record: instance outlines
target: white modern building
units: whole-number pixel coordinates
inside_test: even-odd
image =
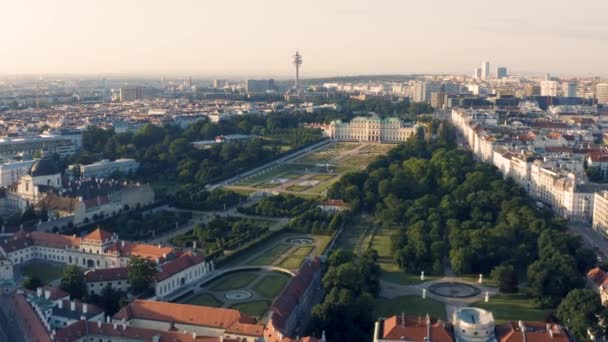
[[[599,104],[608,104],[608,83],[600,83],[596,85],[596,100],[597,98]]]
[[[558,95],[558,82],[556,81],[546,80],[540,82],[541,90],[541,96],[552,96],[554,97]]]
[[[140,164],[134,159],[123,158],[112,161],[106,159],[90,164],[84,165],[80,165],[80,176],[84,178],[105,178],[115,173],[126,174],[135,173],[138,169]],[[76,165],[72,165],[69,167],[72,171],[76,169]]]

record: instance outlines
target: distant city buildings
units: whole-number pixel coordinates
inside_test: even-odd
[[[596,85],[596,98],[599,104],[608,104],[608,83],[600,83]]]
[[[497,70],[497,74],[496,74],[498,79],[506,78],[507,76],[507,68],[505,67],[498,67]]]
[[[489,79],[490,77],[490,62],[488,61],[483,61],[481,64],[481,75],[483,79]]]
[[[558,96],[558,81],[546,80],[545,81],[541,81],[540,85],[541,89],[540,94],[542,96],[551,96],[555,97]]]
[[[275,82],[274,84],[274,79],[260,80],[248,79],[246,82],[246,90],[248,94],[265,94],[271,91],[276,91]]]

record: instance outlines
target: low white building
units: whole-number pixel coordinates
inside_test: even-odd
[[[135,173],[138,169],[140,165],[135,159],[122,158],[111,161],[106,159],[90,164],[84,165],[80,165],[80,176],[84,178],[105,178],[115,173],[126,174]],[[69,168],[73,170],[77,169],[76,165],[71,165]]]
[[[464,307],[454,311],[452,319],[453,329],[456,342],[496,342],[497,340],[495,334],[495,321],[492,313],[483,309],[470,307]]]

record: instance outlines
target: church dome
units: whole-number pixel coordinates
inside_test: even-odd
[[[34,162],[29,170],[29,174],[33,177],[41,176],[52,175],[60,173],[57,166],[53,160],[46,158],[42,158],[44,159],[39,159]]]

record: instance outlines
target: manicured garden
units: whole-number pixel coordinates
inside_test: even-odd
[[[541,322],[545,321],[552,311],[539,309],[534,306],[532,299],[528,298],[522,294],[500,294],[489,298],[490,299],[488,303],[482,301],[474,303],[473,306],[485,309],[492,312],[497,323],[522,320],[527,321],[537,321]]]
[[[54,280],[60,279],[62,276],[64,267],[66,266],[58,264],[41,262],[29,262],[21,266],[21,272],[24,277],[35,277],[41,280],[45,284],[47,284]]]
[[[279,263],[279,266],[288,269],[299,269],[299,268],[304,260],[304,258],[302,257],[288,257],[284,259]]]
[[[297,247],[291,254],[292,257],[304,257],[308,256],[313,249],[315,247],[311,246],[299,246],[301,247]]]
[[[258,273],[250,272],[237,272],[224,275],[219,278],[212,281],[203,286],[213,291],[224,291],[238,289],[246,287],[254,281],[259,275]]]
[[[248,264],[253,265],[270,265],[279,257],[288,251],[292,247],[285,244],[279,244],[261,253],[255,258],[248,262]]]
[[[429,298],[423,299],[419,296],[403,296],[390,299],[379,297],[377,298],[374,310],[374,317],[389,317],[393,315],[398,315],[403,312],[407,315],[415,315],[424,316],[428,313],[431,317],[435,317],[446,321],[446,314],[445,305],[438,301]]]
[[[255,284],[253,288],[256,292],[262,296],[267,298],[272,299],[279,295],[281,291],[290,279],[288,275],[277,273],[273,273],[265,276]]]

